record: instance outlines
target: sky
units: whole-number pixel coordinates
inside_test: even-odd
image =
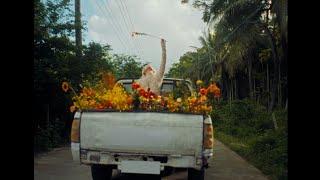
[[[161,52],[160,39],[147,36],[142,36],[132,37],[131,32],[135,31],[154,35],[166,39],[167,56],[166,73],[172,64],[177,62],[182,55],[188,51],[195,51],[190,46],[200,47],[199,36],[203,35],[206,26],[201,19],[202,15],[201,11],[192,7],[192,0],[187,4],[181,4],[181,0],[81,0],[81,5],[82,21],[86,22],[87,30],[83,32],[83,39],[85,44],[92,41],[110,45],[114,53],[137,55],[142,63],[151,63],[153,67],[158,68],[161,60]]]

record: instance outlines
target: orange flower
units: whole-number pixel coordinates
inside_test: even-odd
[[[140,85],[138,83],[134,82],[132,84],[132,88],[135,89],[141,88],[140,87]]]
[[[113,88],[116,82],[116,80],[112,73],[108,72],[110,73],[103,73],[102,76],[103,81],[104,85],[107,89],[109,89]]]
[[[200,89],[200,94],[202,95],[206,95],[207,93],[207,89],[203,88]]]
[[[95,107],[98,109],[104,109],[104,106],[101,104],[99,104]]]
[[[83,94],[86,96],[94,96],[95,93],[94,93],[93,89],[89,88],[86,88],[86,86],[83,90]]]
[[[69,90],[69,84],[67,82],[63,82],[62,85],[62,89],[65,93],[66,92]]]
[[[96,102],[95,100],[89,100],[89,106],[94,106]]]
[[[127,100],[127,104],[130,105],[132,104],[133,100],[131,96],[129,96]]]
[[[190,101],[192,104],[196,103],[197,99],[194,97],[190,99]]]
[[[76,106],[72,105],[71,107],[70,105],[70,112],[72,112],[72,113],[76,110]]]
[[[207,89],[208,92],[214,94],[214,98],[215,96],[216,98],[221,96],[221,94],[220,87],[219,89],[215,83],[214,83],[210,85]]]

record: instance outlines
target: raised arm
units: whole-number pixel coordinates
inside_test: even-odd
[[[162,57],[159,70],[158,73],[158,78],[161,79],[163,78],[165,70],[166,60],[166,49],[165,40],[163,39],[161,39],[162,56]]]

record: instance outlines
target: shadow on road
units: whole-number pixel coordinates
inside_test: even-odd
[[[156,175],[138,174],[121,173],[117,171],[115,171],[112,180],[136,180],[134,179],[143,180],[150,180],[157,179],[157,177]],[[167,176],[162,176],[161,179],[164,180],[184,180],[187,178],[185,177],[186,169],[175,169],[173,173]]]
[[[151,175],[134,174],[129,174],[121,173],[123,174],[119,174],[112,178],[112,180],[136,180],[134,179],[141,180],[150,180],[157,179],[157,176]]]

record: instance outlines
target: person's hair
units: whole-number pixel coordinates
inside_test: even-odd
[[[150,62],[149,64],[146,64],[142,69],[142,75],[145,75],[145,71],[146,71],[148,67],[150,67],[154,70],[155,69],[151,66]]]

